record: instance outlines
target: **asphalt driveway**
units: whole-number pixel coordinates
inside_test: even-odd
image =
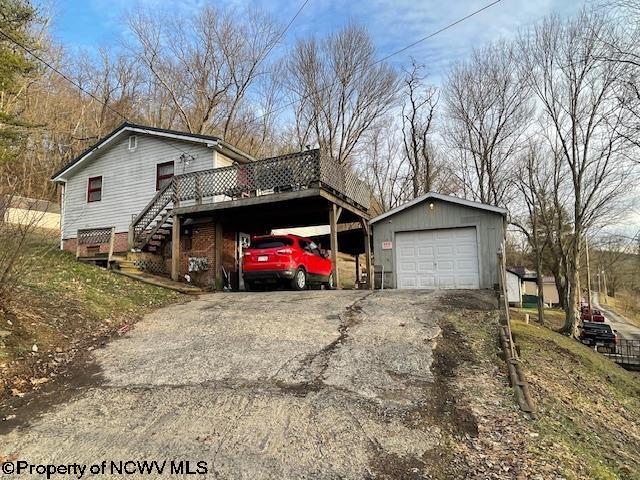
[[[92,361],[80,382],[67,397],[0,437],[0,455],[36,463],[68,463],[95,464],[104,461],[151,460],[184,460],[205,462],[209,478],[249,479],[346,478],[429,478],[429,459],[438,458],[443,437],[443,427],[435,420],[455,399],[445,397],[445,384],[433,375],[434,349],[440,338],[439,320],[451,310],[451,293],[388,291],[308,291],[212,294],[186,304],[165,308],[146,317],[129,334],[92,353]],[[469,308],[479,303],[490,309],[493,299],[490,293],[463,294]],[[465,417],[451,421],[477,435],[477,425]],[[17,422],[24,421],[28,412],[18,412]]]

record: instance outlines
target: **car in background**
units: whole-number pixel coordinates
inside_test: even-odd
[[[619,341],[616,331],[612,329],[611,325],[606,323],[594,322],[583,322],[580,327],[579,340],[584,344],[599,347],[597,346],[602,346],[615,349],[615,348]]]
[[[256,289],[259,285],[288,284],[295,290],[303,290],[310,285],[323,285],[330,289],[334,289],[334,278],[332,261],[325,252],[311,240],[307,238],[289,234],[290,235],[271,235],[252,238],[249,246],[243,253],[243,275],[245,286],[250,290]]]
[[[583,305],[581,308],[581,312],[580,319],[584,322],[605,322],[605,318],[601,311],[597,309],[593,309],[591,315],[588,305]]]

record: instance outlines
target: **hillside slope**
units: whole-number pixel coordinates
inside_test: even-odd
[[[535,456],[559,465],[563,476],[569,479],[640,479],[640,377],[635,373],[626,371],[596,352],[572,339],[540,326],[513,321],[513,332],[516,343],[520,348],[524,368],[539,409],[540,418],[532,423],[531,428],[540,436],[528,444],[528,451]]]
[[[124,330],[149,310],[179,300],[182,296],[174,292],[141,283],[103,269],[77,262],[74,256],[57,248],[56,241],[49,236],[37,235],[29,239],[27,250],[29,261],[20,271],[16,287],[12,292],[8,309],[4,312],[0,311],[0,399],[4,395],[17,396],[48,381],[80,352],[86,351],[102,343],[119,329]]]

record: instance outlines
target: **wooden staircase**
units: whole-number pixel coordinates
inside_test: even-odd
[[[130,250],[133,252],[140,252],[145,251],[157,253],[161,253],[162,247],[167,240],[171,237],[173,222],[173,204],[175,200],[175,178],[160,190],[148,204],[133,220],[130,226]]]

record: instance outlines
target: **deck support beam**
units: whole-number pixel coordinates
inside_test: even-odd
[[[367,272],[367,276],[366,289],[372,290],[374,286],[373,277],[372,265],[371,244],[371,235],[370,226],[367,220],[361,217],[360,222],[363,230],[365,246],[365,265]]]
[[[171,248],[172,252],[171,261],[171,279],[174,281],[178,281],[179,277],[180,253],[180,232],[181,224],[179,215],[174,215],[172,229],[172,243]]]
[[[222,291],[224,287],[223,271],[222,266],[222,258],[223,236],[222,223],[218,220],[216,220],[215,227],[214,253],[215,269],[215,286],[216,290]]]
[[[330,209],[329,221],[330,227],[330,236],[331,258],[333,267],[334,283],[336,289],[341,289],[340,282],[338,264],[338,248],[337,225],[339,221],[339,218],[342,212],[342,207],[338,207],[335,203],[332,203]]]

